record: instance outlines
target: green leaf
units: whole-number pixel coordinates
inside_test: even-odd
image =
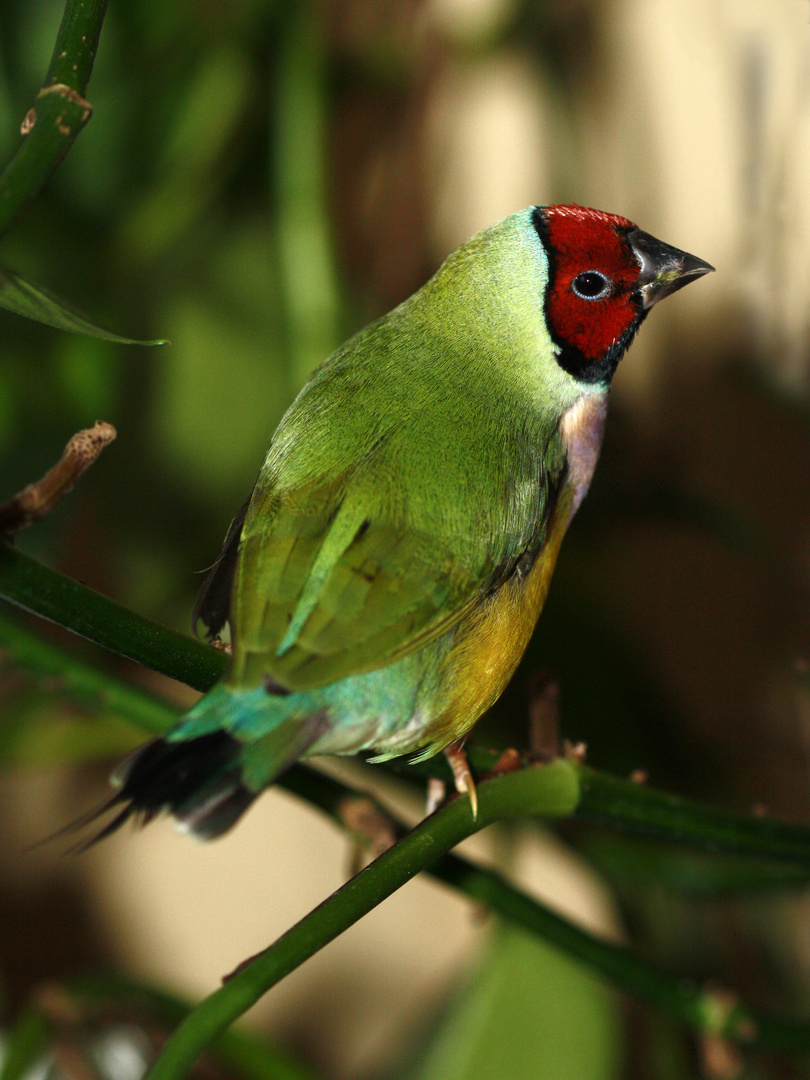
[[[47,290],[29,283],[7,268],[0,266],[0,307],[27,318],[59,329],[80,333],[121,344],[138,345],[158,345],[167,344],[165,339],[142,341],[123,337],[112,333],[96,325]]]
[[[491,951],[471,984],[461,992],[413,1080],[480,1080],[491,1077],[508,1077],[512,1080],[555,1080],[562,1077],[576,1077],[580,1080],[612,1080],[621,1074],[622,1018],[617,998],[597,977],[552,947],[515,928],[501,924],[493,938]]]

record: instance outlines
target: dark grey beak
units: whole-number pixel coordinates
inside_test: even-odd
[[[715,268],[703,260],[664,243],[638,228],[627,233],[627,238],[642,269],[640,281],[643,309],[648,309],[660,300],[706,273],[713,272]]]

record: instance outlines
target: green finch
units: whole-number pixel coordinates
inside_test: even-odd
[[[462,745],[472,725],[503,691],[526,647],[544,602],[563,536],[591,481],[601,446],[611,378],[651,306],[713,267],[643,232],[626,218],[570,205],[528,208],[479,233],[454,252],[419,292],[345,343],[313,373],[276,430],[250,500],[234,520],[217,563],[203,586],[195,613],[214,637],[229,623],[233,654],[228,673],[167,735],[143,746],[117,768],[112,805],[123,804],[103,836],[134,814],[147,820],[167,809],[185,829],[208,839],[229,829],[259,793],[295,761],[312,755],[369,753],[373,762],[408,754],[418,760],[445,751],[460,789],[476,797]]]

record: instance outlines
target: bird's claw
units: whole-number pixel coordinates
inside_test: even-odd
[[[456,791],[460,794],[468,795],[471,805],[473,820],[477,820],[478,808],[477,792],[474,779],[461,741],[457,741],[445,748],[444,753],[453,773]]]

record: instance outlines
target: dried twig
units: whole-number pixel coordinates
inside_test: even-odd
[[[0,533],[10,540],[22,529],[45,517],[53,508],[73,487],[79,478],[96,460],[102,451],[116,436],[116,429],[109,423],[99,421],[91,428],[80,431],[70,439],[58,463],[39,480],[31,484],[0,506]]]

